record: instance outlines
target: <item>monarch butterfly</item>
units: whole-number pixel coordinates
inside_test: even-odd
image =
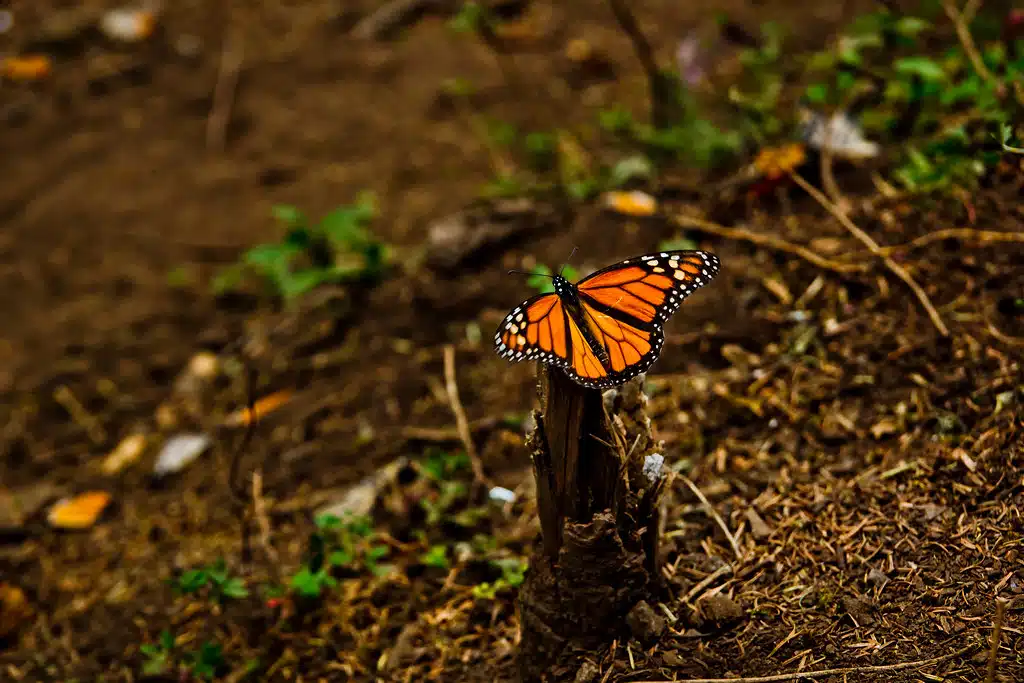
[[[577,384],[591,388],[606,388],[620,384],[647,370],[659,356],[664,342],[663,325],[684,299],[716,276],[720,265],[719,257],[704,251],[687,250],[661,252],[630,258],[597,271],[574,284],[559,274],[552,276],[554,292],[541,294],[524,301],[505,317],[495,335],[496,352],[510,361],[537,360],[562,368]]]

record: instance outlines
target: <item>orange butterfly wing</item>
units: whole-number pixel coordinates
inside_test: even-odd
[[[577,286],[582,310],[595,340],[601,347],[597,353],[606,357],[609,372],[605,381],[608,386],[620,383],[646,371],[658,358],[664,342],[662,326],[685,298],[715,277],[720,269],[719,259],[712,254],[700,251],[673,251],[647,255],[627,260],[601,270],[584,279]]]
[[[510,361],[538,360],[560,367],[577,381],[584,383],[597,381],[607,376],[607,371],[599,358],[587,341],[577,322],[569,315],[558,294],[550,293],[531,298],[510,312],[500,325],[495,335],[495,342],[498,354]]]

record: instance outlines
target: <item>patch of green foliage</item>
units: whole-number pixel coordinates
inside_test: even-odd
[[[248,275],[256,276],[276,296],[290,303],[321,284],[341,284],[362,281],[376,281],[383,275],[387,262],[387,248],[367,227],[377,213],[373,196],[363,192],[352,205],[337,208],[313,223],[295,206],[281,205],[274,208],[274,217],[285,227],[285,235],[280,243],[257,245],[243,254],[240,262],[219,273],[212,283],[214,292],[219,294],[237,288]]]
[[[302,597],[311,598],[320,597],[325,590],[337,586],[337,581],[331,573],[337,569],[347,569],[353,571],[367,571],[379,577],[390,572],[392,567],[380,563],[391,552],[388,546],[373,543],[374,532],[370,518],[362,516],[348,515],[343,519],[333,515],[321,515],[315,521],[317,529],[309,536],[306,564],[290,579],[290,589]]]
[[[475,585],[472,592],[474,597],[478,599],[491,600],[495,599],[500,592],[520,587],[525,579],[525,574],[528,568],[528,563],[524,560],[516,558],[504,558],[489,561],[492,565],[501,571],[501,576],[493,582],[485,582]]]
[[[998,40],[998,33],[986,29],[986,21],[980,15],[971,27],[987,74],[976,68],[946,23],[944,32],[937,31],[937,22],[923,16],[901,15],[880,11],[858,16],[843,34],[836,49],[813,54],[804,61],[808,74],[816,79],[805,88],[804,100],[815,106],[846,107],[859,100],[867,103],[860,116],[866,131],[899,147],[891,177],[906,190],[917,193],[976,188],[979,179],[997,164],[1003,153],[1015,151],[1010,143],[1013,133],[1007,128],[1016,106],[1014,84],[1024,80],[1024,42],[1019,41],[1014,51]]]
[[[213,565],[203,568],[189,570],[183,573],[178,579],[173,581],[173,585],[178,592],[185,595],[196,594],[206,591],[209,598],[221,604],[229,599],[241,599],[248,596],[249,592],[242,578],[230,576],[223,558],[219,558]]]
[[[139,649],[145,659],[142,668],[142,673],[147,676],[156,676],[168,674],[176,669],[197,679],[211,680],[224,673],[226,666],[221,645],[210,641],[204,641],[197,650],[179,650],[175,645],[175,639],[169,630],[163,630],[157,643],[143,644]],[[259,662],[249,662],[246,668],[247,673],[253,671]]]

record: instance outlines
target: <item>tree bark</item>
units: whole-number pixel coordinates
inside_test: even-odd
[[[538,383],[542,409],[535,414],[536,426],[528,441],[532,451],[542,543],[531,559],[529,572],[519,596],[522,637],[518,659],[520,677],[524,682],[573,680],[582,661],[581,657],[627,634],[626,616],[639,601],[656,602],[662,589],[658,553],[662,458],[652,440],[641,377],[606,392],[581,387],[557,369],[542,364]]]

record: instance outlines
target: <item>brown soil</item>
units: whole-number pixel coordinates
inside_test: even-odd
[[[392,40],[356,41],[346,33],[375,2],[256,3],[227,16],[200,2],[171,2],[157,35],[140,48],[113,47],[85,30],[55,39],[54,22],[75,22],[68,2],[20,4],[1,51],[40,48],[55,56],[54,75],[40,85],[2,85],[0,303],[5,318],[0,353],[0,501],[38,499],[0,546],[0,579],[24,590],[32,610],[0,649],[0,671],[11,680],[138,680],[141,646],[169,627],[189,646],[216,639],[237,676],[256,657],[267,680],[493,681],[509,676],[518,627],[513,593],[476,601],[466,591],[482,579],[464,566],[454,579],[415,564],[424,549],[401,518],[390,528],[403,579],[351,578],[319,610],[285,620],[254,588],[296,570],[315,508],[399,456],[419,456],[427,446],[406,427],[433,428],[429,441],[459,448],[443,386],[442,345],[456,344],[459,388],[469,422],[524,415],[532,406],[533,369],[507,365],[489,348],[490,330],[529,290],[506,269],[561,263],[577,245],[582,266],[596,266],[649,250],[680,231],[667,220],[634,221],[587,207],[560,214],[522,239],[450,271],[416,265],[432,221],[470,205],[493,174],[486,148],[441,94],[441,81],[458,76],[478,86],[474,108],[527,129],[571,126],[613,102],[633,102],[641,116],[646,89],[630,48],[602,3],[566,3],[555,30],[522,53],[499,61],[475,39],[450,32],[441,16],[426,16]],[[850,674],[849,681],[983,680],[996,598],[1008,598],[997,681],[1024,680],[1021,559],[1024,449],[1020,383],[1023,324],[999,303],[1024,294],[1020,244],[984,246],[949,240],[902,253],[952,331],[942,339],[911,293],[805,194],[739,217],[752,229],[802,243],[826,237],[873,268],[842,278],[789,255],[692,233],[723,259],[723,274],[681,308],[651,379],[654,431],[738,537],[741,559],[687,488],[677,482],[670,497],[665,572],[675,592],[670,629],[653,645],[622,638],[592,656],[598,681],[648,681],[893,664],[973,649],[921,671]],[[215,449],[183,473],[157,483],[145,471],[151,459],[110,478],[96,466],[123,437],[151,423],[181,369],[201,349],[221,351],[242,338],[259,375],[255,394],[293,388],[294,399],[260,423],[245,449],[241,469],[261,471],[273,558],[254,533],[252,557],[241,566],[238,509],[224,481],[239,432],[219,432]],[[397,249],[402,266],[378,288],[284,312],[251,295],[214,300],[204,283],[247,247],[279,237],[269,209],[288,202],[316,217],[365,189],[376,191],[382,212],[374,230]],[[721,10],[751,29],[767,18],[788,24],[802,44],[819,45],[857,6],[821,11],[787,2],[697,4],[650,0],[635,7],[654,45],[666,56],[685,29]],[[479,528],[523,556],[537,539],[522,432],[503,423],[476,432],[488,475],[522,495],[512,510],[492,511]],[[948,200],[920,206],[876,198],[855,217],[881,244],[900,244],[939,228],[966,226],[964,207]],[[218,607],[174,595],[167,580],[221,556],[254,587],[250,598]],[[208,149],[205,131],[229,24],[245,49],[223,151]],[[46,526],[40,503],[90,488],[108,490],[116,503],[90,531],[60,534]],[[977,229],[1021,231],[1019,171],[972,198]],[[606,51],[616,77],[585,89],[572,86],[561,54],[567,39],[581,36]],[[238,383],[224,382],[211,400],[219,411],[241,407]],[[184,58],[173,46],[184,37],[198,38],[199,54]],[[168,272],[189,267],[194,283],[172,287]],[[732,566],[685,601],[690,589],[728,563]],[[95,421],[69,414],[67,394]],[[482,342],[466,338],[473,321],[482,329]],[[870,188],[862,173],[848,186]],[[454,540],[434,528],[433,543]]]

